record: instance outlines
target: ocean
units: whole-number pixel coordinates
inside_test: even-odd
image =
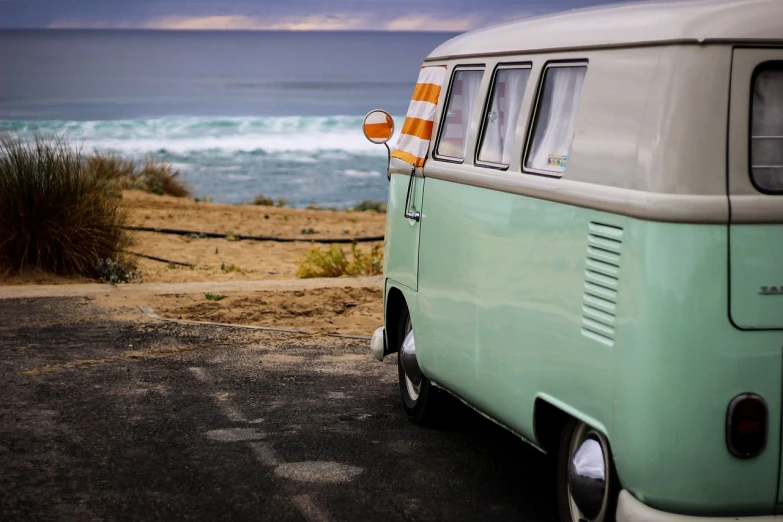
[[[250,202],[257,194],[286,199],[294,206],[349,207],[365,199],[385,200],[387,192],[385,147],[368,143],[360,130],[363,117],[370,109],[383,108],[392,114],[399,130],[424,56],[454,34],[409,32],[302,32],[256,31],[252,32],[49,30],[4,30],[0,32],[0,129],[27,135],[35,132],[63,134],[83,151],[115,151],[139,160],[150,154],[173,165],[198,196],[228,203]]]

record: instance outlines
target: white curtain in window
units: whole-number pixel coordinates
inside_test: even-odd
[[[472,113],[476,105],[479,89],[483,75],[483,71],[465,71],[463,74],[463,85],[462,108],[463,117],[462,134],[462,149],[461,158],[466,158],[467,135],[472,117]]]
[[[484,117],[484,130],[481,147],[479,153],[479,160],[496,163],[501,163],[503,142],[500,118],[501,108],[500,109],[501,101],[498,96],[498,88],[500,84],[500,78],[497,78],[495,85],[492,100],[488,113]]]
[[[752,174],[755,182],[762,189],[772,191],[783,191],[783,70],[772,69],[763,71],[756,76],[753,88],[752,117],[752,143],[751,156]]]
[[[483,75],[483,71],[458,71],[454,77],[447,109],[444,119],[443,131],[440,136],[437,153],[441,155],[455,158],[464,159],[466,154],[467,136],[472,115],[477,99],[479,89]]]
[[[585,67],[554,67],[547,70],[544,85],[544,93],[540,101],[531,150],[528,156],[527,166],[537,169],[562,173],[565,169],[569,154],[574,130],[574,122],[586,69]],[[547,106],[549,110],[541,110]]]
[[[485,116],[485,127],[479,154],[479,160],[506,165],[510,164],[512,147],[522,102],[529,74],[529,69],[505,69],[497,72],[492,95],[492,101],[489,111]]]

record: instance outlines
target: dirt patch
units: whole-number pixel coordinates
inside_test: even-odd
[[[60,276],[42,271],[39,269],[27,268],[18,273],[11,274],[10,270],[6,269],[0,269],[0,285],[55,285],[78,284],[90,283],[94,281],[86,277],[80,276]]]
[[[332,333],[358,335],[371,335],[374,330],[383,323],[382,314],[383,309],[382,290],[378,288],[358,287],[333,287],[286,291],[272,291],[249,293],[229,293],[222,295],[209,294],[213,299],[207,299],[207,294],[160,295],[152,297],[149,304],[160,316],[169,318],[237,324],[298,329],[321,333]]]

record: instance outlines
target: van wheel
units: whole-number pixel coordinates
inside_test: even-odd
[[[431,424],[434,419],[434,413],[438,392],[426,377],[418,371],[418,365],[408,368],[413,375],[408,375],[403,365],[403,347],[407,341],[409,349],[413,345],[415,351],[413,329],[407,305],[403,304],[398,327],[398,372],[400,393],[404,409],[410,421],[416,424],[425,425]]]
[[[604,435],[581,421],[571,418],[565,424],[562,432],[558,455],[557,474],[558,503],[561,522],[614,522],[617,500],[620,489],[609,446]]]

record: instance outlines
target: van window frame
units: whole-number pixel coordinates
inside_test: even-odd
[[[440,118],[438,124],[438,131],[436,140],[432,149],[432,159],[434,160],[457,164],[463,164],[467,158],[457,158],[438,154],[438,150],[442,134],[445,127],[445,120],[448,115],[448,109],[451,99],[455,78],[458,72],[465,71],[480,71],[485,74],[486,72],[486,67],[484,63],[476,64],[459,64],[454,67],[449,80],[449,84],[445,100],[441,112]],[[469,133],[465,135],[467,139]],[[479,100],[476,101],[478,106]],[[468,155],[466,150],[466,156]]]
[[[748,176],[753,187],[762,194],[769,195],[783,195],[783,189],[779,190],[769,190],[758,185],[753,174],[753,100],[755,88],[755,83],[759,75],[768,70],[778,70],[783,71],[783,60],[767,60],[758,64],[754,69],[750,81],[750,88],[748,104],[748,127],[747,138],[748,142],[747,155],[747,162]]]
[[[482,122],[477,137],[474,153],[474,166],[489,168],[505,171],[510,168],[510,164],[505,164],[479,160],[480,149],[482,145],[487,125],[487,112],[490,107],[499,71],[504,70],[529,70],[530,74],[524,87],[526,91],[532,75],[532,61],[525,61],[520,62],[498,63],[493,70],[491,80],[485,97],[484,106],[482,112]],[[523,117],[521,109],[516,125],[518,126],[519,122]]]
[[[535,129],[539,115],[540,104],[541,104],[547,71],[552,68],[582,67],[588,69],[589,62],[587,58],[581,59],[555,60],[547,61],[541,69],[536,96],[533,105],[532,115],[528,123],[525,142],[521,160],[521,173],[547,177],[549,178],[560,179],[564,176],[565,171],[558,173],[559,172],[530,168],[526,166],[527,160],[529,155]],[[580,92],[580,97],[578,109],[582,101]]]

